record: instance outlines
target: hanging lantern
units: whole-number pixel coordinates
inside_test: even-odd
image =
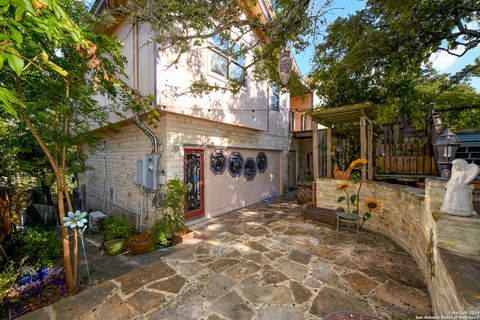
[[[288,84],[292,69],[292,59],[290,53],[290,52],[287,47],[281,54],[280,57],[278,64],[278,70],[280,78],[281,81],[283,85],[287,85]]]
[[[442,177],[446,178],[450,177],[451,172],[449,168],[452,162],[455,158],[455,155],[458,148],[461,145],[458,138],[456,134],[452,132],[448,127],[443,132],[437,139],[436,143],[434,145],[437,150],[438,156],[438,164],[440,168]]]

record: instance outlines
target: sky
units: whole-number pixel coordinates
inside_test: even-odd
[[[443,73],[455,73],[461,70],[465,65],[472,64],[477,56],[480,56],[480,48],[477,48],[470,51],[463,56],[459,58],[444,52],[435,53],[430,60],[437,71]],[[335,0],[332,6],[333,10],[326,17],[328,23],[332,22],[339,16],[344,17],[353,14],[357,11],[363,9],[365,5],[365,1],[359,0]],[[311,69],[311,65],[310,61],[314,53],[314,48],[311,46],[301,53],[294,53],[295,59],[300,70],[303,76],[307,76]],[[480,78],[472,78],[471,83],[478,93],[480,91]]]

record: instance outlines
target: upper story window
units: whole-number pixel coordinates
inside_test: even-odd
[[[301,118],[301,130],[303,131],[307,130],[307,117],[306,115],[302,115]]]
[[[272,83],[271,90],[270,101],[270,105],[273,110],[279,110],[279,89],[277,85],[273,84]]]
[[[213,47],[210,48],[210,71],[227,79],[232,79],[238,81],[243,81],[243,85],[245,86],[245,60],[244,56],[240,54],[240,46],[236,44],[229,48],[229,42],[222,40],[217,34],[211,39]],[[230,57],[227,53],[231,49],[234,57]]]

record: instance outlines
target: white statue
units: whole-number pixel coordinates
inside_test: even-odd
[[[480,172],[480,168],[475,164],[468,164],[464,159],[455,159],[452,163],[452,171],[450,180],[446,183],[446,193],[441,210],[443,212],[459,216],[468,216],[477,215],[473,208],[472,197],[473,185],[470,184]]]

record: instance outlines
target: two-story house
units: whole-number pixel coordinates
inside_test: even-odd
[[[125,70],[129,77],[124,81],[144,95],[153,94],[155,102],[155,109],[160,115],[156,123],[150,123],[147,119],[147,114],[136,116],[127,113],[123,119],[112,117],[110,122],[116,124],[116,129],[99,128],[95,130],[101,137],[95,147],[86,149],[89,170],[80,175],[79,184],[85,210],[100,210],[110,214],[122,215],[138,228],[152,223],[158,216],[157,204],[161,203],[166,181],[173,178],[183,179],[189,190],[187,198],[187,218],[202,217],[212,217],[258,202],[267,197],[284,193],[288,186],[288,160],[291,138],[289,126],[290,104],[289,94],[280,92],[276,86],[270,83],[255,81],[246,71],[246,81],[238,94],[216,91],[198,97],[188,93],[191,82],[203,76],[212,84],[222,85],[231,77],[237,77],[253,58],[248,55],[234,62],[223,54],[222,46],[213,39],[206,40],[204,45],[183,55],[177,64],[170,66],[173,59],[177,57],[175,50],[159,50],[158,45],[151,41],[149,25],[125,20],[118,24],[110,31],[124,42],[124,55],[129,60]],[[271,5],[268,0],[259,1],[251,14],[273,15],[266,11]],[[251,33],[239,40],[252,45],[258,41],[258,35]],[[107,97],[98,97],[101,103],[107,103]],[[102,10],[102,0],[95,10]]]

